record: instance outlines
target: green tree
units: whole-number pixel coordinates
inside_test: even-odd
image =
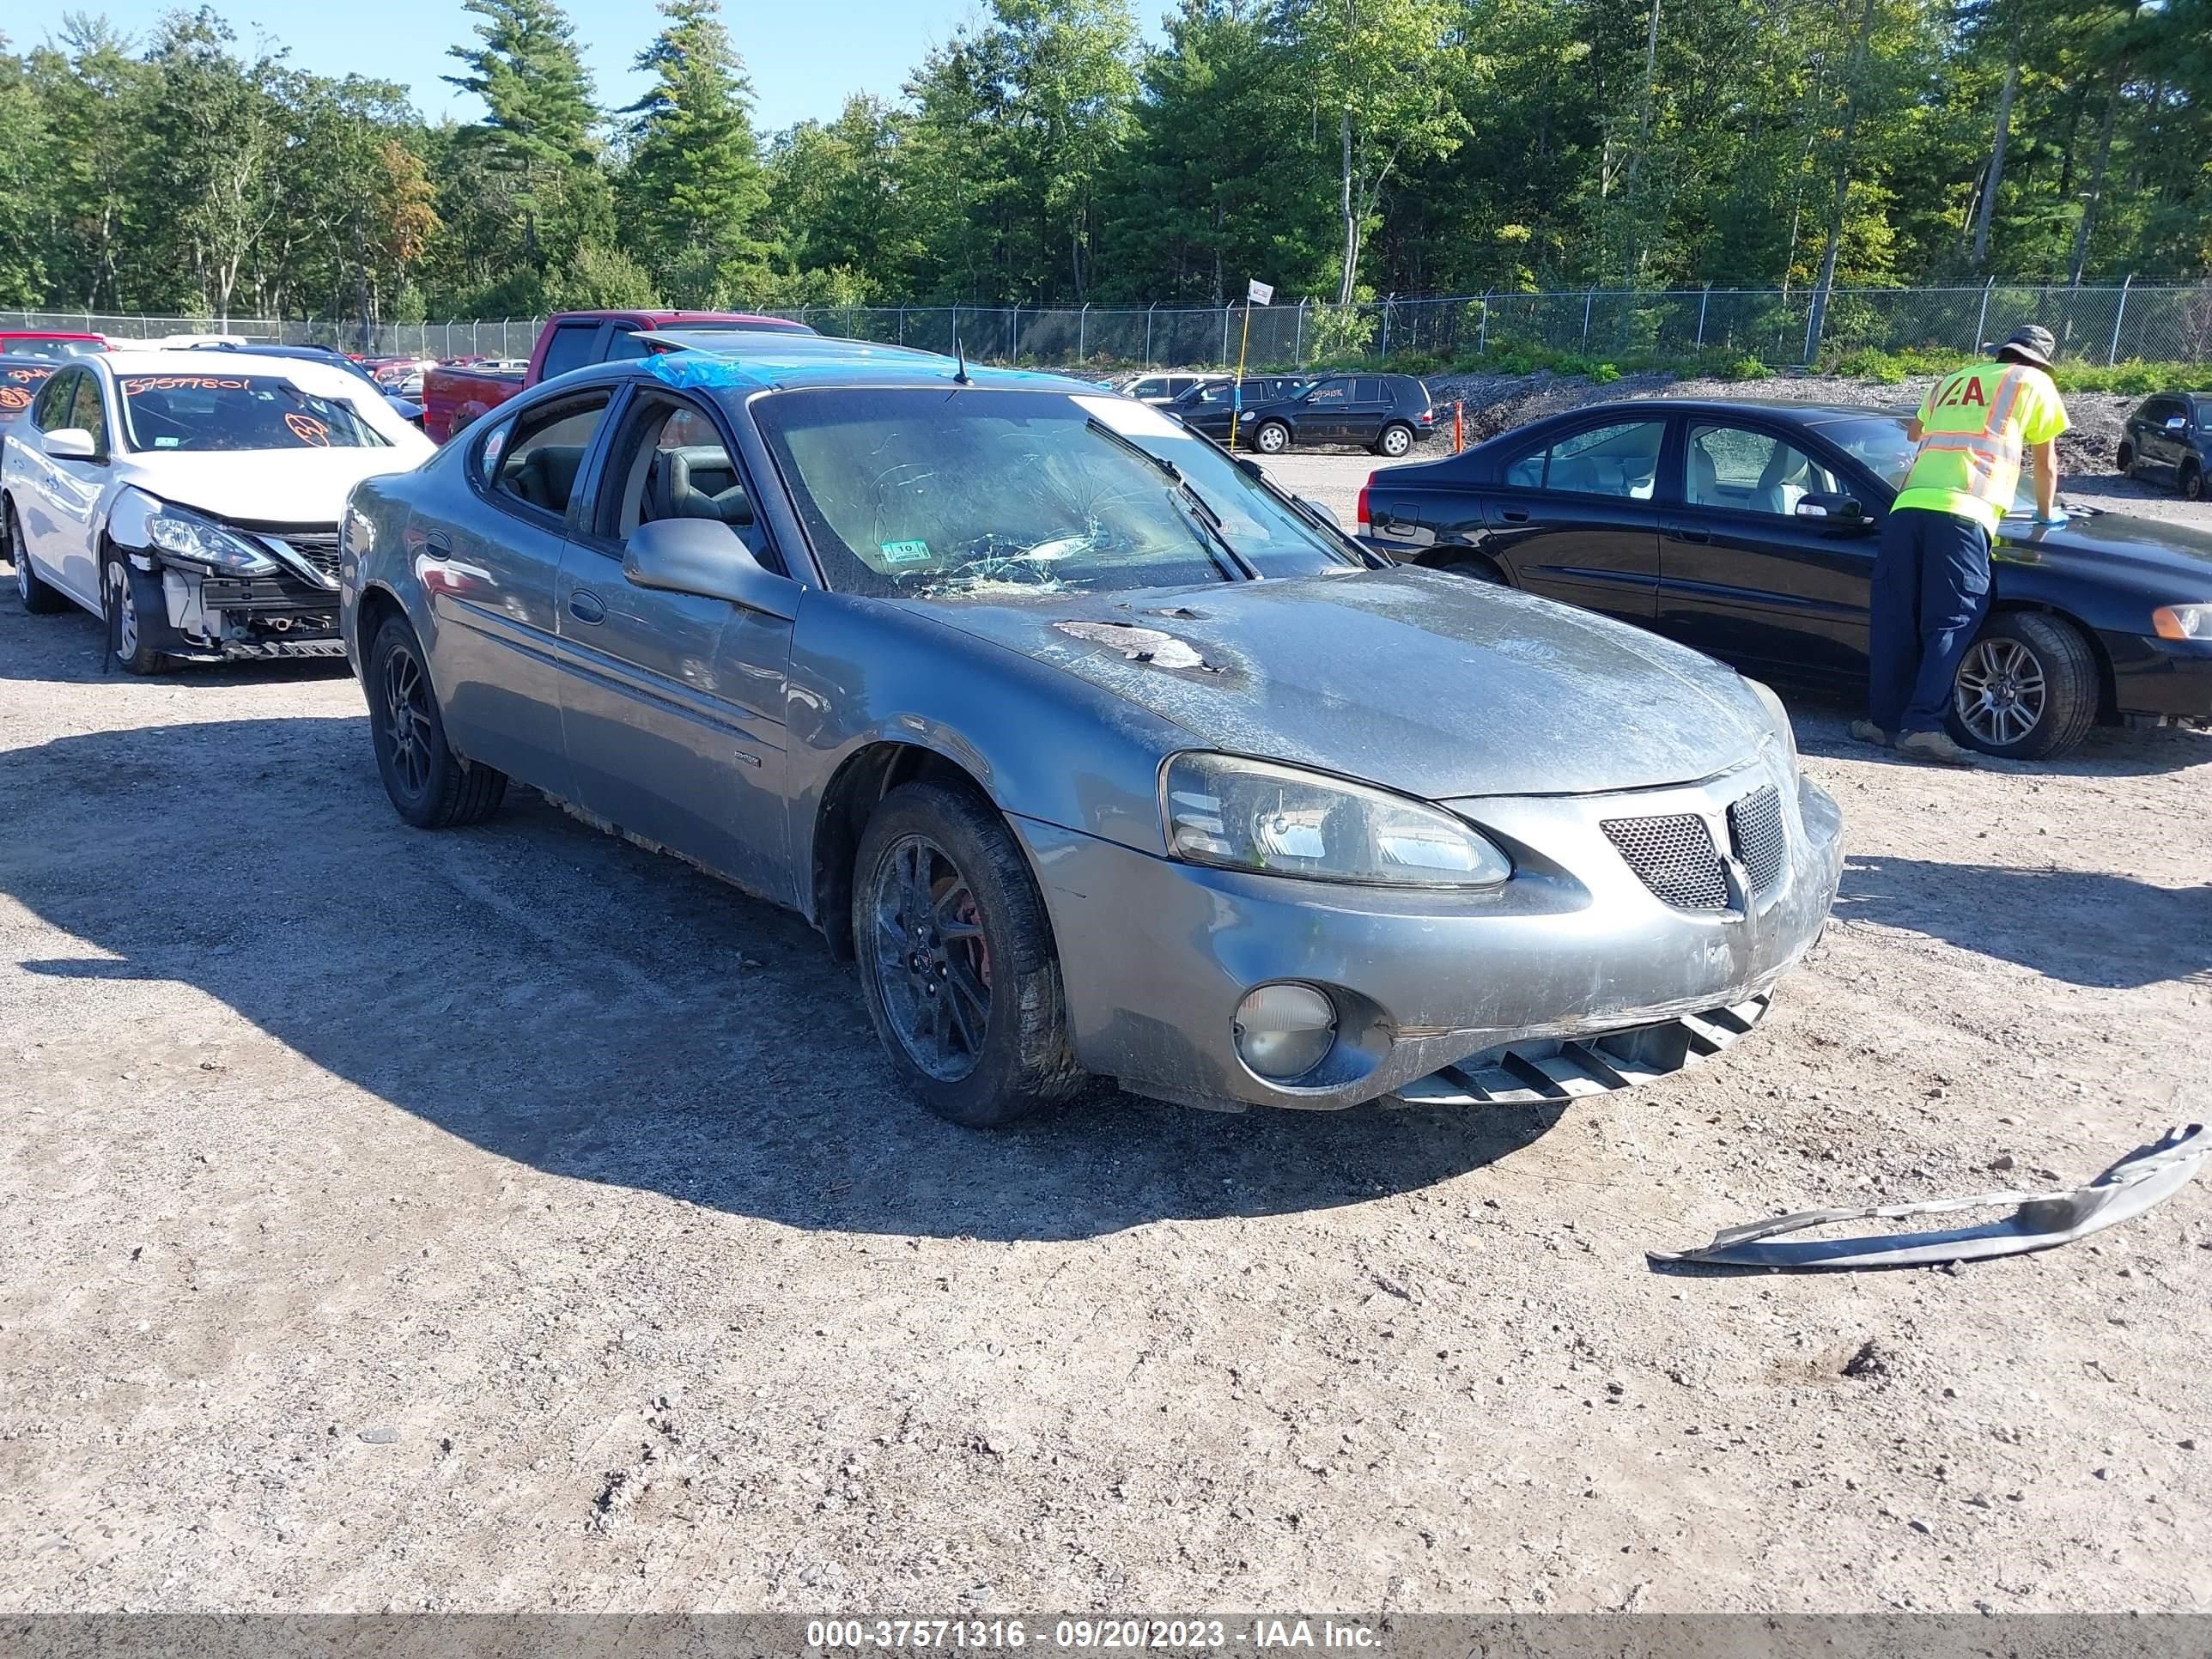
[[[628,109],[631,148],[620,191],[623,224],[632,249],[686,304],[715,303],[763,286],[769,250],[760,236],[770,193],[751,119],[752,89],[723,23],[718,0],[662,0],[659,10],[667,21],[636,64],[656,76],[653,89]]]

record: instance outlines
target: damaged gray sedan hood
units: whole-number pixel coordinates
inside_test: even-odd
[[[1705,778],[1753,757],[1767,726],[1765,710],[1733,671],[1699,654],[1604,617],[1459,576],[1401,568],[1165,591],[913,603],[917,613],[1080,677],[1184,728],[1198,746],[1310,765],[1433,800],[1480,795],[1581,793],[1668,785]]]

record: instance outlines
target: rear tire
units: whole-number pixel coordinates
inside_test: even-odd
[[[967,1128],[999,1128],[1076,1092],[1085,1080],[1072,1054],[1060,966],[1044,906],[1018,846],[996,810],[970,790],[921,781],[893,790],[875,809],[855,856],[851,919],[865,1000],[880,1041],[906,1089],[935,1113]]]
[[[2206,493],[2206,481],[2203,469],[2200,463],[2191,460],[2184,464],[2179,478],[2179,491],[2185,499],[2193,502],[2203,500]]]
[[[1384,427],[1372,452],[1389,459],[1401,459],[1412,451],[1416,435],[1413,428],[1405,423],[1395,422]]]
[[[12,500],[0,504],[0,551],[4,551],[13,566],[15,592],[26,612],[35,615],[55,614],[70,607],[68,599],[45,581],[32,569]]]
[[[1255,449],[1261,454],[1272,456],[1282,454],[1291,447],[1291,434],[1289,428],[1280,421],[1263,422],[1255,433],[1253,442]]]
[[[502,772],[465,761],[452,751],[443,731],[442,718],[418,640],[404,617],[392,617],[380,629],[364,664],[364,686],[369,706],[372,739],[380,775],[393,806],[404,820],[421,829],[443,829],[476,823],[490,815],[502,801],[508,781]]]
[[[1956,677],[1948,726],[1952,737],[1963,745],[1997,757],[2027,760],[2054,758],[2077,746],[2095,722],[2100,705],[2100,680],[2096,656],[2081,630],[2064,620],[2033,612],[2005,612],[1991,617],[1969,651]]]
[[[1510,585],[1502,569],[1489,556],[1478,553],[1462,553],[1434,567],[1443,571],[1490,585],[1506,586]]]
[[[2118,446],[2116,456],[2116,469],[2124,477],[2133,480],[2136,475],[2136,457],[2132,444],[2124,441]]]
[[[144,614],[140,587],[124,553],[111,547],[104,554],[101,565],[102,616],[107,629],[107,646],[117,665],[128,673],[143,677],[157,676],[172,665],[173,659],[150,647],[151,619]]]

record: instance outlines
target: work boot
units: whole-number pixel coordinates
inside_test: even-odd
[[[1857,742],[1881,747],[1890,747],[1893,740],[1889,733],[1868,719],[1859,719],[1852,721],[1850,726],[1850,736]]]
[[[1960,767],[1977,767],[1981,763],[1979,756],[1957,744],[1947,733],[1938,731],[1928,731],[1901,734],[1896,741],[1895,752],[1904,757]]]

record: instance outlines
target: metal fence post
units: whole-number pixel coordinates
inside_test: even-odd
[[[1591,314],[1594,301],[1595,289],[1594,284],[1587,292],[1582,333],[1582,349],[1586,353],[1588,348],[1591,321]]]
[[[2126,304],[2133,276],[2131,271],[2125,275],[2116,307],[2116,312],[2108,354],[2108,368],[2115,365]]]
[[[1010,307],[1010,343],[1009,363],[1018,363],[1018,304]]]
[[[1994,280],[1993,276],[1986,280],[1972,339],[1969,349],[1976,354],[1981,350],[1985,338],[1986,319]]]
[[[1232,307],[1225,303],[1223,308],[1224,314],[1220,361],[1222,367],[1225,368],[1229,362],[1228,351]]]
[[[1380,360],[1387,360],[1389,351],[1389,343],[1395,303],[1395,295],[1386,295],[1383,304],[1382,319]]]
[[[1711,289],[1710,281],[1704,287],[1701,295],[1696,337],[1693,349],[1701,353],[1704,346],[1707,313]]]
[[[1486,356],[1487,342],[1488,310],[1490,301],[1490,290],[1486,290],[1481,301],[1478,334],[1478,356]]]
[[[1303,337],[1308,299],[1302,297],[1298,307],[1294,335],[1294,349],[1292,368],[1303,368]]]
[[[1077,361],[1079,364],[1087,360],[1087,315],[1091,302],[1085,301],[1079,314],[1079,336]]]

